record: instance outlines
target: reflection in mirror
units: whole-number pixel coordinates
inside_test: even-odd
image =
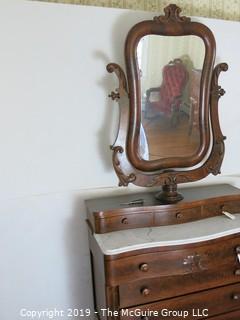
[[[205,48],[202,39],[196,36],[182,36],[176,37],[152,35],[147,35],[142,38],[139,43],[137,49],[137,56],[140,76],[141,96],[142,120],[140,139],[140,152],[144,160],[153,160],[170,157],[180,157],[193,156],[197,151],[200,146],[200,135],[199,130],[200,116],[199,111],[200,83],[205,53]]]

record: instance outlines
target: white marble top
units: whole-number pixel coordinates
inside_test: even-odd
[[[132,229],[102,234],[94,234],[94,236],[104,254],[107,255],[117,254],[134,250],[163,246],[179,245],[199,242],[213,239],[237,233],[240,233],[240,214],[235,214],[235,220],[231,220],[224,215],[210,218],[192,222],[175,225],[157,227],[147,228]]]

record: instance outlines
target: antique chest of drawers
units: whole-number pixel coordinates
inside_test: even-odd
[[[88,211],[89,239],[91,255],[95,308],[100,320],[118,320],[125,319],[142,320],[165,319],[211,319],[215,320],[240,319],[240,190],[227,185],[185,189],[185,200],[180,203],[171,206],[151,204],[151,195],[141,194],[128,196],[128,200],[123,197],[87,201]],[[230,213],[231,219],[223,213]],[[166,218],[169,211],[171,218]],[[135,217],[132,223],[131,214]],[[140,216],[136,223],[136,216]],[[102,208],[105,200],[105,209]]]

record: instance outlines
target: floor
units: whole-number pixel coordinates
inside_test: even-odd
[[[197,151],[199,144],[199,134],[195,127],[191,129],[189,117],[183,113],[179,113],[181,114],[174,120],[168,117],[164,117],[163,115],[152,117],[154,118],[147,119],[143,117],[142,120],[148,144],[149,152],[149,159],[153,160],[161,158],[180,156],[189,156],[193,154]]]

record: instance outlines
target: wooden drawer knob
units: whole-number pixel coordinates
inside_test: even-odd
[[[232,299],[235,300],[239,300],[240,298],[240,294],[233,294]]]
[[[128,224],[128,219],[127,218],[123,218],[121,221],[122,224]]]
[[[144,288],[141,290],[141,294],[146,297],[147,296],[150,294],[150,290],[148,288]]]
[[[181,212],[177,212],[176,214],[176,218],[179,219],[183,218],[183,214]]]
[[[149,269],[149,267],[147,263],[142,263],[141,265],[140,263],[139,269],[143,272],[147,272]]]

